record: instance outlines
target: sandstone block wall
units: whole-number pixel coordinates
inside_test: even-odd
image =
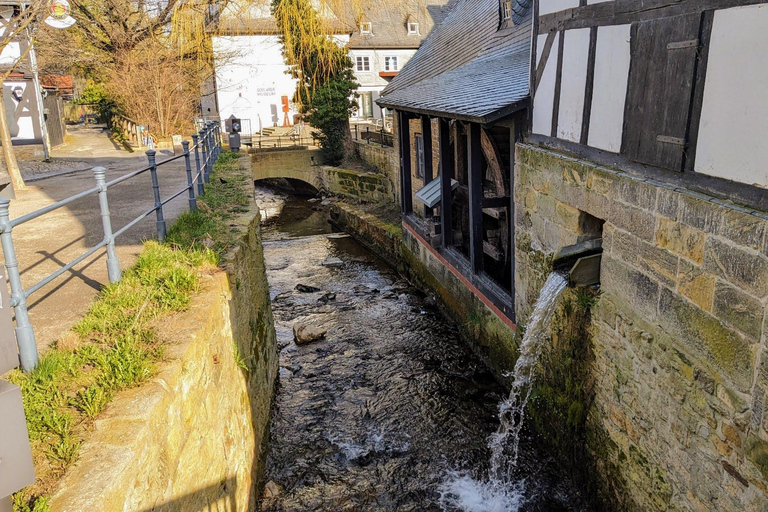
[[[66,474],[50,506],[54,512],[99,511],[242,511],[257,510],[258,485],[263,467],[269,415],[277,369],[276,340],[262,252],[257,208],[237,221],[244,233],[240,244],[226,257],[226,269],[204,279],[201,292],[194,297],[191,308],[159,325],[159,332],[167,347],[167,361],[161,363],[158,375],[145,385],[120,394],[96,420],[93,435],[81,448],[79,460]]]
[[[596,306],[593,336],[597,393],[593,412],[611,440],[600,452],[615,464],[636,510],[759,511],[768,507],[768,411],[764,412],[768,382],[768,354],[766,350],[768,289],[768,215],[650,180],[646,180],[530,145],[518,144],[515,173],[516,225],[516,305],[519,320],[526,320],[557,250],[595,234],[595,218],[602,220],[603,247],[601,295]]]
[[[401,192],[400,193],[399,161],[398,150],[394,147],[386,147],[373,143],[369,143],[362,141],[355,141],[356,149],[359,158],[368,164],[378,169],[379,173],[387,177],[388,181],[392,184],[392,193],[395,204],[400,204]]]

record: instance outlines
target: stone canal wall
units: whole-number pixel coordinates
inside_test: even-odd
[[[355,145],[358,157],[369,165],[377,169],[379,173],[387,177],[393,185],[394,204],[400,204],[401,193],[400,190],[399,165],[399,158],[397,149],[393,147],[388,147],[356,140]]]
[[[94,433],[81,449],[80,462],[68,472],[52,502],[53,512],[98,511],[142,511],[219,510],[238,511],[257,510],[258,484],[262,473],[270,410],[277,370],[276,341],[261,243],[258,209],[252,206],[251,212],[236,221],[243,234],[241,241],[225,258],[225,269],[206,277],[189,310],[173,317],[157,328],[167,347],[167,361],[161,364],[158,375],[147,384],[119,395],[96,420]]]
[[[494,306],[481,300],[470,283],[413,232],[407,228],[385,222],[374,215],[347,204],[335,203],[332,207],[331,216],[335,223],[405,275],[418,287],[435,294],[448,317],[457,323],[465,340],[501,381],[509,380],[505,375],[513,367],[517,356],[517,340],[512,322],[501,320],[503,315],[493,310]]]
[[[604,250],[601,269],[602,287],[593,315],[595,398],[591,416],[609,438],[602,447],[592,447],[617,474],[603,474],[604,478],[621,478],[631,509],[644,511],[665,510],[764,510],[768,501],[768,411],[764,412],[768,382],[768,354],[766,350],[768,276],[768,216],[698,194],[591,164],[543,148],[518,144],[515,175],[516,223],[516,303],[519,320],[526,320],[547,273],[553,254],[561,247],[602,233]]]

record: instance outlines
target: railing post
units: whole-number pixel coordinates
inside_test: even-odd
[[[108,203],[106,181],[106,169],[103,167],[94,167],[93,171],[99,192],[98,193],[100,210],[106,246],[107,256],[107,264],[108,276],[110,283],[115,283],[120,280],[121,274],[118,260],[115,248],[115,240],[112,230],[110,212]]]
[[[204,128],[199,134],[200,136],[200,140],[202,155],[203,164],[202,169],[203,176],[205,184],[209,183],[208,168],[208,158],[207,135]]]
[[[220,123],[216,121],[215,128],[216,145],[217,149],[217,159],[221,152],[222,147],[221,140],[221,132]]]
[[[369,144],[371,143],[370,132],[370,127],[368,126],[366,126],[366,130],[367,142]]]
[[[148,158],[154,195],[156,216],[157,220],[157,235],[160,242],[164,242],[166,235],[166,223],[163,215],[162,202],[160,194],[158,176],[157,177],[156,150],[148,150],[146,154]]]
[[[184,140],[186,141],[182,141],[182,146],[184,151],[186,172],[187,176],[187,180],[189,199],[189,208],[191,212],[197,210],[197,204],[195,196],[194,185],[192,174],[191,163],[189,148],[189,141]]]
[[[199,145],[198,141],[200,136],[197,134],[192,134],[193,143],[195,150],[195,159],[197,174],[197,186],[198,190],[197,195],[199,196],[204,194],[203,176],[201,172]]]
[[[0,198],[0,240],[4,254],[5,264],[11,289],[10,305],[14,307],[16,322],[15,334],[19,351],[19,358],[22,369],[26,372],[32,371],[38,365],[38,355],[34,332],[29,320],[26,299],[21,283],[16,254],[12,238],[12,228],[9,215],[10,200]],[[5,286],[5,283],[0,283],[0,286]]]

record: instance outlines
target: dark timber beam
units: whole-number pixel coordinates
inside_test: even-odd
[[[425,185],[431,182],[433,178],[433,153],[432,130],[432,125],[431,118],[427,116],[421,116],[423,140],[424,175],[424,183]],[[433,214],[433,209],[425,206],[425,217],[429,219]]]
[[[453,245],[451,210],[451,201],[452,195],[451,184],[451,180],[454,173],[454,155],[450,147],[450,123],[445,119],[439,119],[439,159],[441,186],[441,221],[442,241],[443,247],[449,247]]]
[[[539,16],[538,33],[543,34],[553,31],[613,25],[621,25],[661,18],[695,13],[704,11],[765,3],[765,0],[617,0],[609,2],[605,2],[567,9],[560,12]]]
[[[483,269],[483,220],[482,205],[483,191],[481,127],[475,123],[471,123],[468,128],[468,136],[467,145],[469,165],[468,173],[469,193],[470,252],[470,259],[473,272],[480,273]]]
[[[410,136],[409,115],[402,111],[398,111],[398,117],[400,160],[401,196],[401,207],[403,214],[407,215],[413,212],[411,168]]]

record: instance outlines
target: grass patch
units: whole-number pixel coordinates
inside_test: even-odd
[[[37,477],[37,483],[12,496],[15,512],[48,512],[50,495],[68,467],[77,459],[78,450],[92,428],[93,421],[118,392],[138,385],[151,377],[165,353],[155,331],[156,322],[172,313],[186,310],[198,286],[201,273],[217,264],[220,256],[236,240],[227,222],[247,209],[248,201],[245,186],[248,177],[241,170],[237,154],[223,153],[216,164],[204,196],[198,198],[199,210],[185,214],[172,226],[166,244],[147,241],[135,265],[123,272],[120,282],[106,286],[85,316],[48,351],[42,355],[38,367],[28,375],[16,369],[7,376],[10,381],[21,387]]]
[[[210,248],[219,255],[234,244],[237,234],[229,228],[230,221],[238,215],[248,210],[249,198],[246,191],[249,185],[249,176],[241,171],[240,153],[227,153],[221,154],[210,176],[210,182],[205,187],[205,194],[198,199],[198,210],[182,214],[168,232],[166,242],[174,247],[186,249],[201,249]]]

